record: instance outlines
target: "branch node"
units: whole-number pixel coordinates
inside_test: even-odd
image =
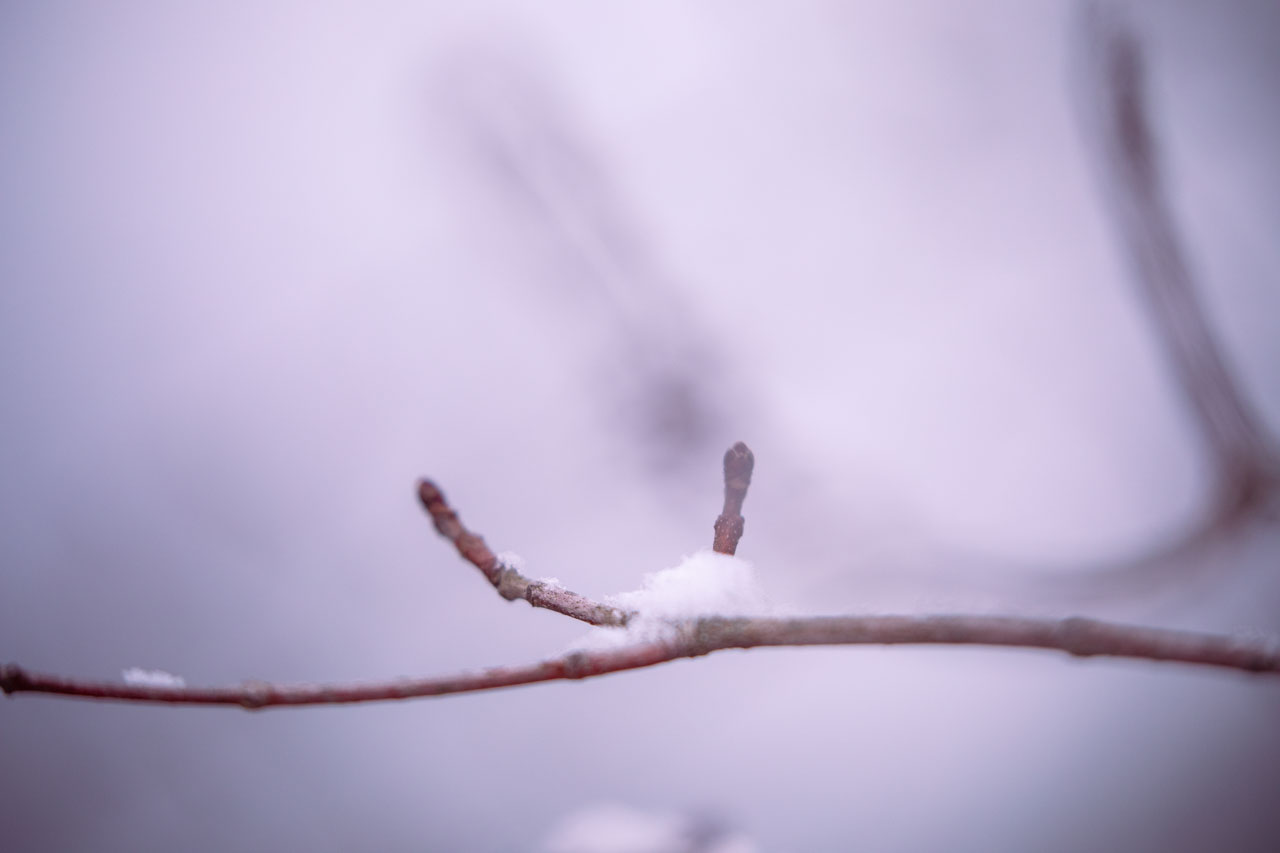
[[[589,677],[593,674],[590,655],[582,651],[574,651],[565,656],[563,660],[563,672],[566,679],[578,680]]]
[[[494,585],[501,597],[509,601],[527,599],[532,606],[539,606],[529,594],[532,588],[530,581],[515,569],[503,565],[497,571],[497,578]]]
[[[249,680],[241,683],[241,689],[238,699],[241,706],[247,710],[259,710],[273,703],[274,690],[272,684],[259,680]]]
[[[1097,655],[1103,650],[1096,636],[1097,621],[1081,617],[1069,617],[1059,621],[1057,630],[1060,647],[1071,655],[1079,657],[1089,657]]]
[[[698,618],[681,623],[677,627],[677,633],[680,651],[683,656],[691,658],[704,656],[723,647],[718,641],[711,623],[707,619]]]
[[[9,663],[0,667],[0,687],[7,696],[29,687],[30,681],[25,671],[17,664]]]

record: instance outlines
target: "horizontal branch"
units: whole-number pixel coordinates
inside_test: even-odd
[[[140,685],[100,681],[85,681],[30,671],[11,663],[0,668],[0,685],[5,693],[34,692],[89,699],[193,705],[229,705],[252,709],[282,706],[349,704],[485,691],[555,680],[582,679],[654,665],[684,657],[695,657],[726,649],[776,646],[941,644],[1017,647],[1057,650],[1079,657],[1104,656],[1194,664],[1259,673],[1280,674],[1280,645],[1227,636],[1135,626],[1078,618],[1047,620],[992,616],[940,615],[931,616],[879,615],[794,618],[705,618],[676,624],[671,641],[639,644],[609,650],[577,652],[535,664],[434,677],[351,684],[294,685],[248,682],[237,686],[208,688]]]
[[[1203,665],[1259,673],[1280,673],[1280,643],[1111,623],[1076,617],[1060,620],[955,615],[913,616],[847,616],[784,618],[704,618],[666,621],[669,638],[606,650],[581,651],[538,663],[436,677],[330,685],[285,685],[254,681],[224,688],[82,680],[27,670],[13,663],[0,667],[0,686],[6,694],[29,692],[98,700],[191,705],[229,705],[252,709],[283,706],[349,704],[484,691],[555,680],[584,679],[727,649],[774,646],[939,644],[1019,647],[1057,650],[1076,656],[1107,656]],[[494,555],[480,536],[466,529],[433,482],[421,480],[418,495],[438,531],[508,600],[520,599],[594,625],[620,629],[635,615],[547,583],[528,579]],[[753,456],[745,444],[738,443],[725,455],[725,508],[716,525],[715,551],[732,554],[742,533],[741,507],[750,481]]]

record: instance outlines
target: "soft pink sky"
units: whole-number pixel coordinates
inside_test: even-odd
[[[758,457],[743,549],[776,599],[805,612],[896,608],[1076,612],[1077,605],[987,584],[990,564],[1021,572],[1125,556],[1177,531],[1204,509],[1206,476],[1191,427],[1131,286],[1078,125],[1080,25],[1071,3],[716,3],[9,3],[0,12],[0,550],[0,659],[72,674],[113,678],[128,666],[168,669],[195,683],[362,678],[431,673],[555,655],[583,632],[557,616],[503,603],[435,537],[413,498],[413,479],[429,473],[488,542],[588,595],[620,592],[710,542],[723,449],[744,438]],[[712,813],[766,851],[887,850],[1273,849],[1280,830],[1271,795],[1280,785],[1280,687],[1228,674],[994,650],[841,649],[736,653],[583,683],[379,707],[249,714],[83,704],[26,696],[0,706],[0,826],[19,849],[534,850],[562,817],[601,800],[661,813]],[[1271,3],[1134,4],[1129,17],[1148,51],[1154,116],[1175,209],[1212,321],[1257,410],[1280,431],[1280,168],[1280,22]],[[1101,605],[1098,615],[1224,631],[1280,633],[1275,533],[1223,553],[1209,584]]]

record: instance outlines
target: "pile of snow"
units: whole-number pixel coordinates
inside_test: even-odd
[[[674,622],[705,616],[760,616],[773,612],[751,563],[741,558],[704,550],[684,558],[678,566],[646,575],[641,589],[607,597],[606,602],[615,607],[637,613],[625,629],[595,628],[573,647],[578,649],[609,648],[636,642],[654,641],[670,635]]]
[[[622,609],[636,611],[646,618],[682,619],[706,615],[736,616],[763,615],[770,610],[752,564],[741,558],[704,550],[684,558],[678,566],[646,575],[641,589],[608,597],[608,603]]]

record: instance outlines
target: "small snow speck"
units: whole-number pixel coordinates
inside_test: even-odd
[[[181,677],[159,670],[150,670],[134,667],[123,670],[122,675],[124,682],[129,685],[159,687],[185,687],[185,680]]]
[[[510,551],[504,551],[497,555],[498,562],[503,566],[523,574],[525,569],[526,564],[524,558],[517,553]]]

